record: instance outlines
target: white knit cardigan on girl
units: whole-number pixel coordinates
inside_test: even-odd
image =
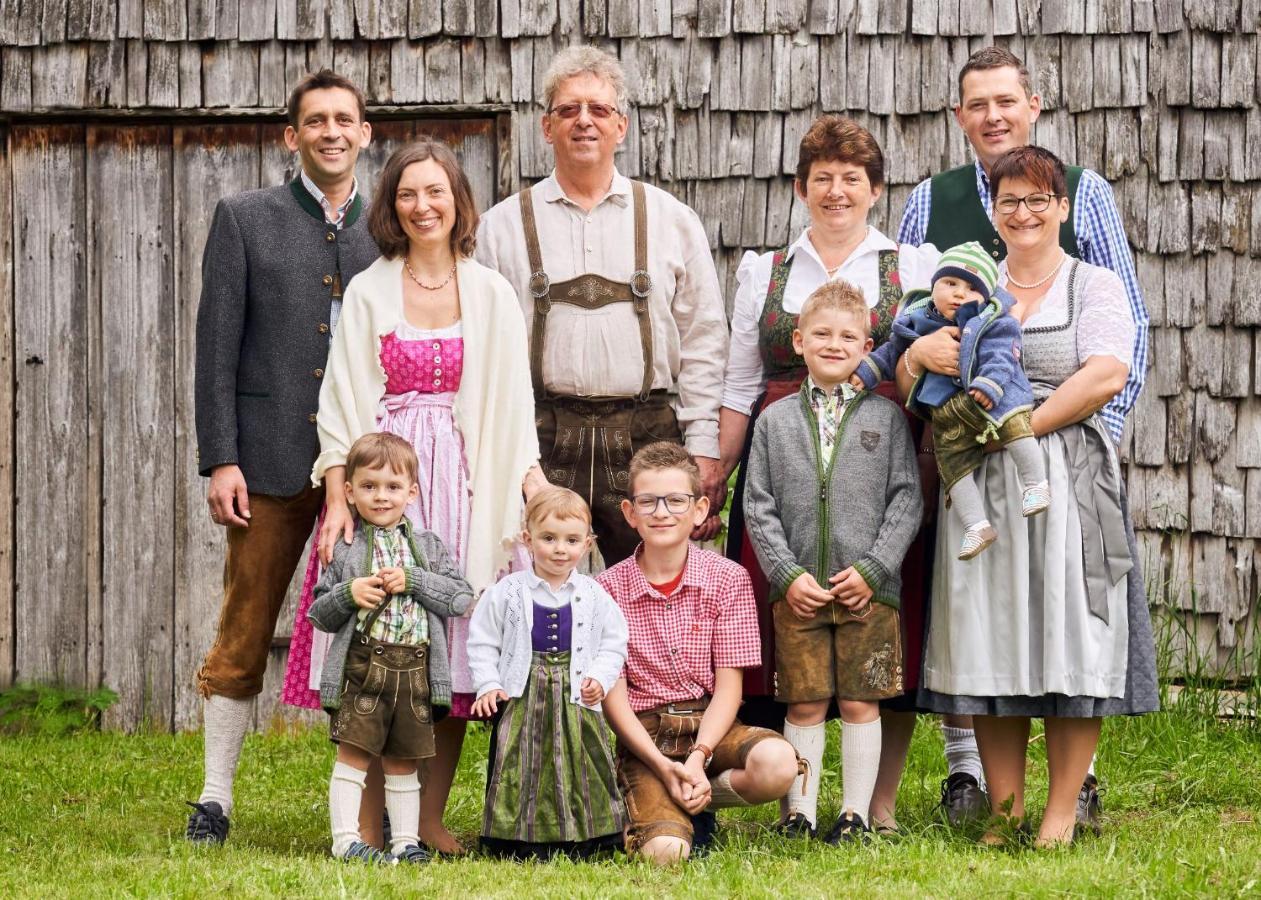
[[[470,258],[459,259],[456,272],[464,347],[461,379],[452,414],[463,439],[471,493],[471,507],[465,576],[477,595],[492,583],[497,572],[506,568],[512,543],[522,533],[522,480],[539,456],[525,325],[518,298],[506,278]],[[376,431],[379,406],[386,384],[386,374],[380,363],[380,341],[403,321],[403,260],[380,258],[350,281],[332,343],[321,390],[317,422],[321,450],[311,476],[317,487],[330,467],[344,465],[351,444],[362,435]]]

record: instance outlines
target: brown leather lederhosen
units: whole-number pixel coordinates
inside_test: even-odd
[[[634,228],[634,272],[625,283],[594,274],[583,274],[561,282],[552,282],[544,268],[530,187],[520,191],[520,204],[525,241],[531,271],[529,286],[533,307],[529,358],[536,405],[536,423],[544,472],[550,482],[576,490],[586,498],[593,512],[593,525],[606,565],[631,555],[639,538],[625,523],[619,507],[627,492],[629,460],[637,446],[659,439],[682,441],[667,390],[652,390],[654,372],[653,335],[649,301],[653,284],[648,271],[648,227],[644,184],[632,181]],[[570,397],[548,393],[543,380],[543,361],[548,313],[556,302],[592,311],[623,301],[632,304],[638,321],[644,368],[640,391],[631,397]]]

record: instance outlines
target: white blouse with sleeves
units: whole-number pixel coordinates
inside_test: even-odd
[[[758,254],[751,251],[745,254],[737,271],[737,288],[731,325],[731,340],[725,376],[722,406],[747,415],[766,385],[759,345],[759,324],[769,287],[774,252]],[[865,238],[832,276],[831,280],[844,280],[859,287],[871,308],[879,303],[879,252],[893,249],[899,250],[899,275],[903,291],[929,287],[940,253],[931,243],[917,247],[906,244],[899,245],[870,226]],[[782,300],[785,313],[798,314],[811,292],[829,279],[826,269],[809,237],[808,227],[789,248],[788,255],[794,259]]]

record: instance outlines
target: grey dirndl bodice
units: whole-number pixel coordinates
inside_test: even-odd
[[[1066,319],[1063,323],[1027,327],[1022,330],[1022,364],[1029,381],[1056,388],[1078,371],[1082,364],[1078,350],[1077,333],[1079,318],[1081,280],[1079,260],[1070,260],[1067,275],[1058,276],[1067,280]],[[1056,290],[1059,285],[1053,285],[1052,290]],[[1044,392],[1039,399],[1045,399]]]

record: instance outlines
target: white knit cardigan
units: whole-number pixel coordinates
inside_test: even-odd
[[[522,479],[539,457],[525,327],[519,301],[511,285],[501,275],[469,258],[459,259],[456,272],[464,344],[463,369],[452,412],[463,439],[472,497],[465,576],[476,594],[489,586],[508,562],[510,548],[522,529]],[[380,340],[404,321],[402,285],[403,260],[380,258],[348,283],[321,390],[317,422],[321,450],[312,473],[312,483],[318,486],[329,468],[344,464],[351,444],[363,434],[376,431],[379,406],[387,379],[380,362]]]
[[[472,615],[467,646],[468,659],[477,697],[493,690],[502,690],[511,698],[522,697],[529,677],[532,651],[533,605],[530,585],[535,573],[522,571],[507,575],[486,591]],[[614,600],[593,578],[574,572],[571,577],[575,588],[571,602],[570,701],[583,706],[580,694],[582,681],[588,677],[595,679],[607,693],[622,674],[627,652],[628,627],[624,616]],[[602,709],[598,701],[589,708]]]

